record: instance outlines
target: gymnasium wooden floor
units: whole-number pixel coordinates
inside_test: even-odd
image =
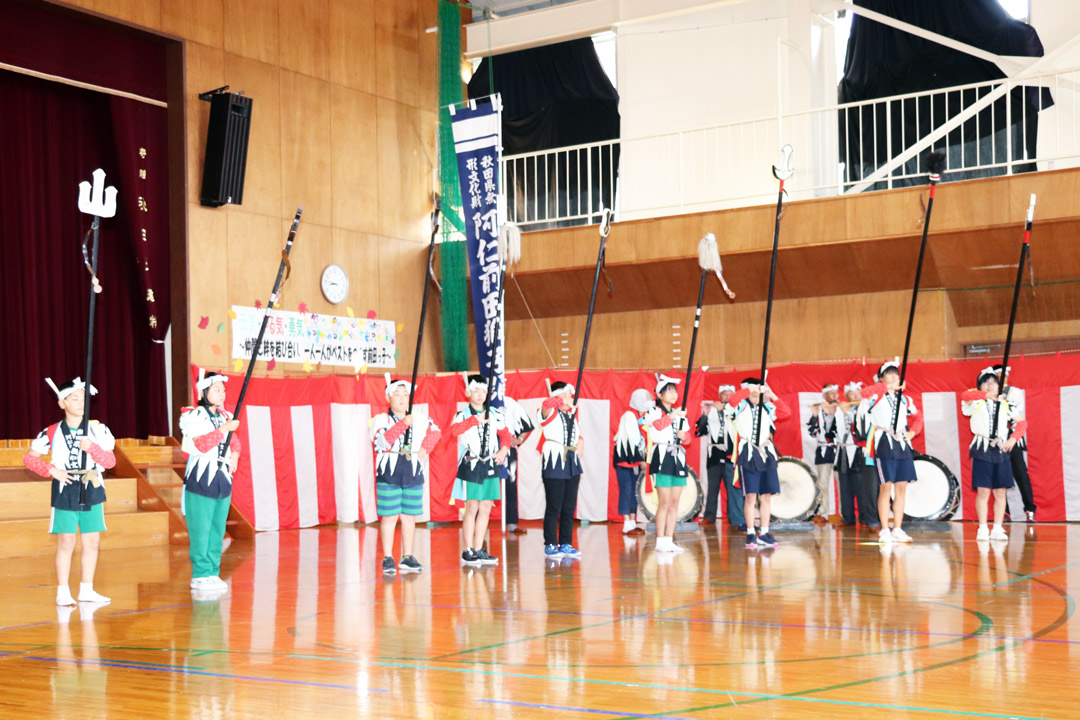
[[[427,566],[423,575],[382,579],[376,528],[343,527],[267,533],[227,549],[222,573],[233,587],[221,600],[191,597],[184,549],[103,551],[96,587],[115,601],[95,611],[76,609],[64,623],[55,606],[51,557],[5,560],[0,578],[0,717],[115,718],[601,718],[1055,718],[1080,718],[1080,621],[1074,616],[1080,585],[1080,526],[1013,524],[1009,543],[976,544],[973,524],[955,524],[934,531],[914,532],[916,544],[883,552],[864,531],[829,528],[779,536],[784,545],[772,551],[746,551],[742,536],[714,529],[677,538],[689,550],[669,564],[658,564],[651,537],[626,541],[616,526],[594,525],[579,529],[583,560],[545,563],[539,528],[506,542],[492,532],[501,567],[465,571],[458,565],[458,529],[419,530],[418,553]]]

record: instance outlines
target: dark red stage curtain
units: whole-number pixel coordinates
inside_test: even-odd
[[[134,94],[165,102],[166,98],[166,63],[161,44],[139,32],[110,21],[69,8],[28,3],[17,0],[0,0],[0,61],[22,68]]]
[[[0,318],[0,344],[0,395],[6,403],[0,418],[0,437],[29,437],[59,418],[55,398],[43,381],[47,375],[58,381],[84,374],[90,279],[81,259],[81,241],[91,219],[77,209],[78,183],[100,166],[119,193],[117,216],[101,223],[99,273],[104,290],[98,297],[93,383],[100,391],[91,414],[109,425],[118,437],[168,433],[164,380],[164,352],[154,341],[167,326],[167,303],[156,328],[150,328],[147,283],[151,283],[158,303],[168,300],[166,217],[163,197],[151,201],[159,204],[158,227],[145,243],[155,248],[138,248],[136,232],[146,221],[134,216],[141,189],[134,180],[143,168],[164,187],[166,160],[164,151],[165,115],[159,107],[149,114],[138,108],[132,110],[111,101],[109,96],[0,70],[0,244]],[[129,155],[134,147],[158,148],[138,166]],[[154,279],[164,274],[164,284],[153,288]]]

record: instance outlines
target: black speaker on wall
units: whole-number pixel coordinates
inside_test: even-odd
[[[239,93],[213,92],[199,96],[211,103],[202,186],[200,197],[202,206],[217,207],[226,204],[242,204],[252,107],[252,99]]]

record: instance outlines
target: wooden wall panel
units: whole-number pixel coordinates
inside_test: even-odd
[[[279,14],[279,62],[282,67],[321,79],[329,79],[328,63],[329,51],[327,40],[329,33],[329,7],[328,0],[278,0]]]
[[[227,51],[272,64],[279,64],[279,15],[278,0],[224,0],[224,47]]]
[[[339,85],[331,85],[331,178],[333,190],[332,222],[335,227],[364,232],[378,232],[379,207],[378,202],[379,176],[372,172],[372,160],[377,158],[376,97],[372,95]]]
[[[330,82],[371,94],[376,93],[375,54],[375,0],[330,0],[329,7],[328,60]]]
[[[438,23],[438,0],[418,0],[418,18],[416,29],[419,44],[418,67],[418,107],[435,112],[438,105],[438,82],[439,40],[436,32],[428,33],[426,29],[436,27]]]
[[[422,285],[427,257],[427,246],[420,243],[403,242],[397,238],[379,238],[379,261],[378,272],[380,287],[380,306],[377,310],[378,318],[394,320],[398,324],[397,345],[400,355],[398,362],[398,372],[404,372],[411,367],[415,351],[415,346],[422,296]],[[422,367],[435,367],[441,356],[441,344],[438,331],[437,299],[433,297],[429,302],[428,322],[422,357]]]
[[[282,144],[282,188],[281,217],[291,219],[298,205],[304,205],[304,221],[328,226],[332,225],[332,206],[330,111],[330,94],[327,82],[288,71],[281,70],[281,122]]]
[[[210,209],[194,206],[189,206],[189,233],[192,238],[198,238],[199,249],[189,253],[189,327],[185,329],[189,334],[191,361],[199,365],[219,368],[224,367],[227,360],[223,355],[215,355],[210,348],[215,343],[227,355],[229,343],[229,331],[217,335],[216,330],[219,323],[227,320],[230,297],[226,290],[230,284],[228,244],[227,214]],[[203,329],[198,328],[202,316],[208,317],[208,327]],[[182,372],[183,368],[174,368],[174,372]],[[181,331],[174,327],[174,332]]]
[[[229,305],[253,306],[256,300],[265,303],[278,267],[285,238],[281,219],[237,211],[227,212],[228,238],[227,245],[229,277],[227,298]],[[220,252],[220,246],[204,248],[207,253]],[[304,253],[313,252],[316,248],[310,245],[302,249]],[[298,257],[291,261],[297,263],[301,253],[298,248],[294,248]],[[304,227],[305,237],[309,228]]]
[[[357,316],[366,317],[369,310],[375,310],[378,314],[380,305],[379,238],[374,235],[335,228],[332,233],[332,245],[331,254],[324,259],[324,267],[331,262],[339,264],[349,276],[350,290],[347,299],[335,309],[335,314],[345,314],[342,305],[352,308]]]
[[[379,97],[376,108],[377,126],[379,195],[378,200],[380,235],[418,241],[426,239],[429,233],[427,216],[431,208],[431,182],[426,159],[420,145],[423,121],[421,112],[409,106]]]
[[[275,216],[282,212],[282,147],[280,90],[281,86],[280,68],[232,53],[225,53],[225,82],[229,84],[231,91],[244,91],[253,101],[244,189],[244,201],[241,207],[244,212]],[[207,111],[210,105],[201,103]]]
[[[419,98],[419,43],[417,32],[419,18],[416,0],[396,0],[391,3],[379,3],[375,15],[375,59],[376,91],[378,95],[413,107],[417,106]]]
[[[103,14],[153,29],[161,29],[161,7],[158,0],[94,0],[92,9]]]
[[[186,44],[186,90],[185,94],[187,142],[187,194],[188,202],[198,206],[202,180],[210,105],[197,99],[198,94],[225,84],[225,66],[224,53],[221,49],[190,42]]]
[[[902,353],[910,293],[894,292],[777,301],[774,305],[769,354],[770,362],[812,361],[864,357],[886,357]],[[587,364],[591,367],[672,367],[675,356],[684,364],[689,351],[694,309],[690,307],[594,316]],[[766,303],[755,302],[705,308],[694,365],[751,365],[759,363]],[[912,358],[934,358],[947,357],[944,293],[935,291],[920,295],[912,344]],[[509,321],[508,368],[544,367],[551,364],[531,320]],[[537,324],[557,362],[561,362],[561,333],[568,332],[569,364],[575,366],[579,358],[584,316],[537,319]]]
[[[218,49],[224,47],[224,0],[161,0],[161,29],[165,32]]]

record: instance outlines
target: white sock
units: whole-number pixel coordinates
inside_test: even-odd
[[[761,535],[767,534],[769,532],[769,528],[768,525],[763,524],[761,527],[760,532]]]
[[[59,585],[57,589],[57,594],[56,599],[57,605],[75,605],[75,600],[71,594],[69,587],[66,585]]]
[[[672,538],[664,536],[657,538],[656,547],[659,549],[665,549],[672,544]]]
[[[979,524],[978,529],[982,530],[986,530],[989,528],[988,527],[984,522],[983,524]]]
[[[999,524],[995,523],[994,523],[992,527],[992,530],[997,531],[997,530],[1001,530],[1001,526]]]
[[[92,582],[80,582],[79,601],[82,602],[110,602],[110,598],[102,595],[94,591]]]
[[[628,518],[624,520],[623,528],[624,532],[635,528],[636,524],[633,519]]]

